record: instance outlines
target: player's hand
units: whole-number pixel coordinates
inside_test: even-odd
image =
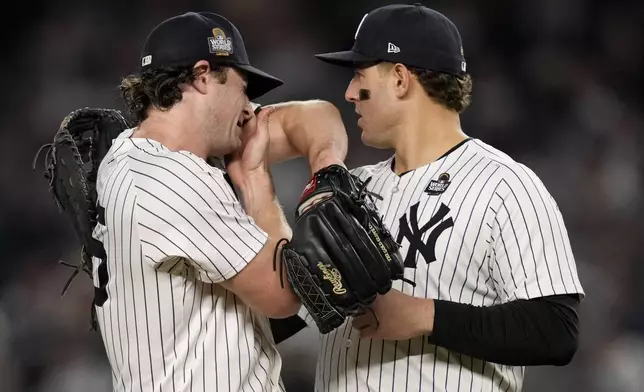
[[[241,138],[242,144],[240,148],[227,157],[227,170],[233,181],[238,184],[244,182],[245,177],[254,172],[261,171],[268,171],[268,159],[269,135],[268,127],[269,117],[274,109],[270,107],[260,110],[260,113],[252,118],[244,125]]]
[[[387,294],[377,297],[371,308],[374,314],[367,312],[353,318],[352,324],[354,328],[360,331],[361,338],[366,338],[390,340],[404,340],[431,334],[433,326],[434,312],[433,300],[413,297],[392,288]]]

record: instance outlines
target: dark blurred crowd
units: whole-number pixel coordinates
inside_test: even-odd
[[[496,0],[492,1],[424,1],[427,5],[444,13],[459,26],[474,86],[472,106],[461,116],[465,133],[494,145],[535,170],[559,204],[567,225],[586,298],[581,311],[581,340],[577,355],[570,366],[527,369],[525,391],[644,392],[644,301],[643,202],[643,137],[644,3],[621,0]],[[3,47],[3,109],[0,115],[0,178],[2,183],[0,227],[2,254],[0,281],[0,392],[110,391],[111,377],[99,333],[88,332],[92,282],[81,275],[64,298],[59,294],[70,272],[57,261],[79,262],[79,247],[68,220],[59,213],[42,176],[42,158],[32,171],[32,159],[40,144],[50,142],[64,115],[83,106],[123,108],[117,87],[121,77],[137,69],[140,46],[151,28],[163,19],[188,10],[208,10],[226,15],[241,29],[252,63],[286,80],[286,84],[258,101],[264,104],[284,100],[319,98],[334,102],[342,111],[350,137],[349,167],[385,160],[391,152],[362,147],[353,109],[342,97],[352,73],[320,63],[312,54],[351,47],[358,22],[368,10],[390,2],[361,0],[316,2],[291,0],[184,1],[157,0],[94,2],[63,0],[39,5],[27,2],[19,5],[17,28],[4,34],[9,43]],[[296,392],[311,389],[317,350],[315,331],[304,331],[283,345],[285,382]],[[302,159],[273,166],[278,193],[289,219],[309,172]]]

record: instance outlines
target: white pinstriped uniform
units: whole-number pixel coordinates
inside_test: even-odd
[[[99,224],[93,235],[102,242],[107,253],[108,299],[97,311],[98,322],[113,375],[114,391],[204,392],[208,391],[243,392],[284,391],[280,378],[281,360],[274,343],[267,318],[252,311],[233,294],[215,283],[230,278],[243,269],[267,241],[267,235],[244,212],[221,171],[206,164],[203,160],[188,152],[172,152],[154,140],[129,138],[133,130],[126,130],[116,140],[101,164],[97,184],[100,205],[105,208],[105,225]],[[94,284],[98,287],[97,271],[100,260],[94,259]]]
[[[577,275],[575,262],[562,216],[554,200],[534,173],[505,154],[477,139],[470,139],[437,161],[399,176],[391,170],[392,159],[353,170],[361,179],[372,178],[368,189],[382,196],[377,206],[393,236],[402,242],[402,255],[406,260],[405,277],[414,281],[417,287],[398,281],[393,287],[415,297],[441,299],[482,306],[498,304],[513,300],[569,293],[584,293]],[[465,391],[516,392],[522,389],[525,368],[494,364],[429,344],[425,337],[402,341],[361,340],[348,322],[331,333],[323,336],[317,367],[316,391],[419,391],[444,392]],[[451,181],[444,192],[430,196],[426,190],[432,180],[437,180],[442,173],[448,173]]]

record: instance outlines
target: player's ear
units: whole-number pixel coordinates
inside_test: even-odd
[[[411,75],[409,70],[402,64],[396,63],[393,67],[391,71],[394,79],[394,89],[397,97],[400,98],[404,97],[408,92],[410,86],[411,80]]]
[[[208,83],[212,77],[210,70],[210,66],[208,62],[204,60],[198,61],[193,68],[195,75],[194,80],[192,84],[194,88],[202,94],[206,94],[207,90]]]

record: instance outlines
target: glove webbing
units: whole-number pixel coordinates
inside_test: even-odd
[[[63,265],[74,269],[74,271],[66,283],[64,287],[61,295],[64,295],[77,275],[81,270],[86,272],[92,278],[91,271],[88,270],[88,266],[92,265],[91,260],[92,256],[101,260],[97,270],[99,283],[98,287],[94,286],[94,296],[91,307],[90,319],[90,323],[92,330],[97,330],[96,306],[102,306],[106,301],[108,297],[106,288],[108,280],[107,267],[107,255],[104,247],[102,243],[92,237],[88,246],[82,246],[81,251],[81,258],[82,262],[77,265],[73,265],[62,261],[58,262]],[[98,215],[98,222],[105,226],[105,212],[104,208],[99,206],[97,209]]]

